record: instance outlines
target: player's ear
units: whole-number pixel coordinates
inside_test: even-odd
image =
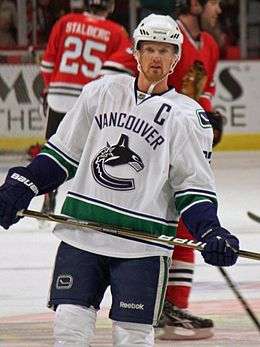
[[[139,50],[135,50],[133,53],[133,55],[136,61],[139,62],[140,57],[140,53]]]

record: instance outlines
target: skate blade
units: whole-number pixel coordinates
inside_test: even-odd
[[[163,328],[156,329],[155,335],[157,340],[173,340],[177,341],[192,340],[198,340],[211,338],[214,334],[213,328],[193,329],[188,329],[177,327],[170,326],[166,326]]]

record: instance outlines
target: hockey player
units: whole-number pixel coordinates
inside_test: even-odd
[[[174,86],[176,90],[193,98],[207,111],[207,115],[213,127],[214,132],[213,145],[215,146],[220,142],[222,134],[222,117],[217,113],[213,112],[212,99],[215,94],[215,87],[214,76],[219,56],[219,50],[217,45],[212,36],[201,29],[200,22],[201,15],[207,12],[208,21],[213,27],[221,11],[219,1],[195,0],[177,0],[173,2],[174,4],[174,12],[179,15],[177,21],[184,37],[181,62],[176,67],[173,73],[169,76],[168,83],[170,86]],[[190,314],[187,310],[192,283],[194,267],[194,250],[176,246],[173,255],[173,260],[170,272],[164,312],[160,321],[160,327],[165,327],[164,332],[159,338],[164,339],[177,340],[209,338],[213,335],[213,324],[212,320],[206,319]],[[118,52],[111,56],[104,64],[101,70],[101,74],[104,75],[115,73],[129,73],[133,75],[137,74],[136,64],[131,50],[127,49],[126,50]],[[192,238],[181,219],[178,228],[178,236],[184,238]]]
[[[214,179],[208,158],[212,148],[213,133],[204,111],[196,101],[169,88],[167,80],[181,56],[182,35],[175,21],[170,16],[150,15],[141,22],[134,32],[134,49],[139,71],[138,79],[127,75],[119,75],[102,78],[87,84],[75,104],[62,121],[57,131],[49,140],[40,154],[26,167],[15,167],[9,170],[4,184],[0,189],[0,224],[6,229],[18,220],[16,212],[27,207],[34,196],[55,189],[67,179],[74,178],[63,205],[62,214],[81,220],[91,220],[97,223],[107,223],[144,232],[148,235],[174,235],[179,214],[194,237],[206,244],[201,254],[208,264],[222,266],[231,266],[236,262],[239,243],[237,238],[221,226],[217,216],[217,202]],[[154,346],[154,327],[160,314],[164,297],[171,251],[168,245],[109,235],[91,229],[83,230],[60,224],[55,227],[54,232],[61,240],[57,253],[50,293],[49,306],[55,310],[54,327],[55,347],[71,346],[88,347],[94,332],[97,311],[107,286],[111,286],[112,300],[110,317],[113,321],[113,345],[117,347]]]
[[[84,85],[93,80],[99,75],[99,71],[103,63],[108,57],[119,49],[125,49],[129,44],[129,38],[124,28],[118,24],[105,18],[114,11],[114,0],[93,0],[85,1],[88,6],[89,12],[85,12],[85,4],[83,0],[71,0],[71,8],[73,12],[64,16],[56,22],[52,30],[41,64],[41,70],[45,85],[47,104],[46,110],[47,122],[45,138],[48,140],[56,131],[59,124],[68,110],[71,109],[81,92]],[[55,192],[51,192],[45,196],[42,212],[53,212],[55,207]]]
[[[175,11],[178,17],[177,21],[184,37],[182,59],[169,79],[169,83],[173,84],[177,90],[191,97],[199,103],[205,110],[214,130],[214,136],[213,145],[217,145],[220,142],[222,133],[222,117],[217,113],[213,112],[212,99],[215,94],[215,87],[214,76],[217,63],[219,59],[219,50],[217,44],[211,35],[201,29],[200,22],[200,17],[204,11],[207,11],[209,21],[213,26],[221,12],[219,0],[179,0],[175,2]],[[160,322],[160,326],[164,326],[164,331],[160,338],[170,340],[189,340],[206,338],[210,338],[213,334],[214,325],[212,320],[199,317],[191,314],[187,310],[192,283],[194,268],[194,250],[177,246],[173,255],[173,260],[170,271],[165,303],[163,313]],[[191,235],[182,219],[180,219],[177,235],[182,238],[191,238]]]

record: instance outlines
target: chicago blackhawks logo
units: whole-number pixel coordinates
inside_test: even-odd
[[[134,168],[137,172],[141,171],[145,167],[140,157],[133,151],[129,147],[129,140],[128,135],[122,134],[117,144],[110,146],[107,142],[107,146],[100,151],[95,158],[92,163],[92,173],[96,181],[103,186],[111,189],[118,190],[131,190],[135,188],[134,179],[132,178],[125,178],[117,177],[113,176],[106,171],[106,166],[115,166],[127,164]]]

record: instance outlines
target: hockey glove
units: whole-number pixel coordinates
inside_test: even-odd
[[[214,137],[213,138],[213,147],[215,147],[221,141],[223,130],[223,116],[219,113],[221,112],[215,111],[217,112],[207,112],[207,116],[212,126],[213,130]]]
[[[10,169],[4,183],[0,188],[0,225],[7,229],[13,224],[17,222],[21,218],[17,216],[17,212],[28,207],[32,198],[37,195],[39,191],[35,183],[31,173],[29,169],[25,167],[15,167]]]
[[[235,264],[237,260],[238,256],[239,244],[239,240],[233,235],[225,229],[219,226],[209,230],[202,235],[200,241],[206,242],[206,245],[201,253],[206,263],[217,266],[230,266]]]

